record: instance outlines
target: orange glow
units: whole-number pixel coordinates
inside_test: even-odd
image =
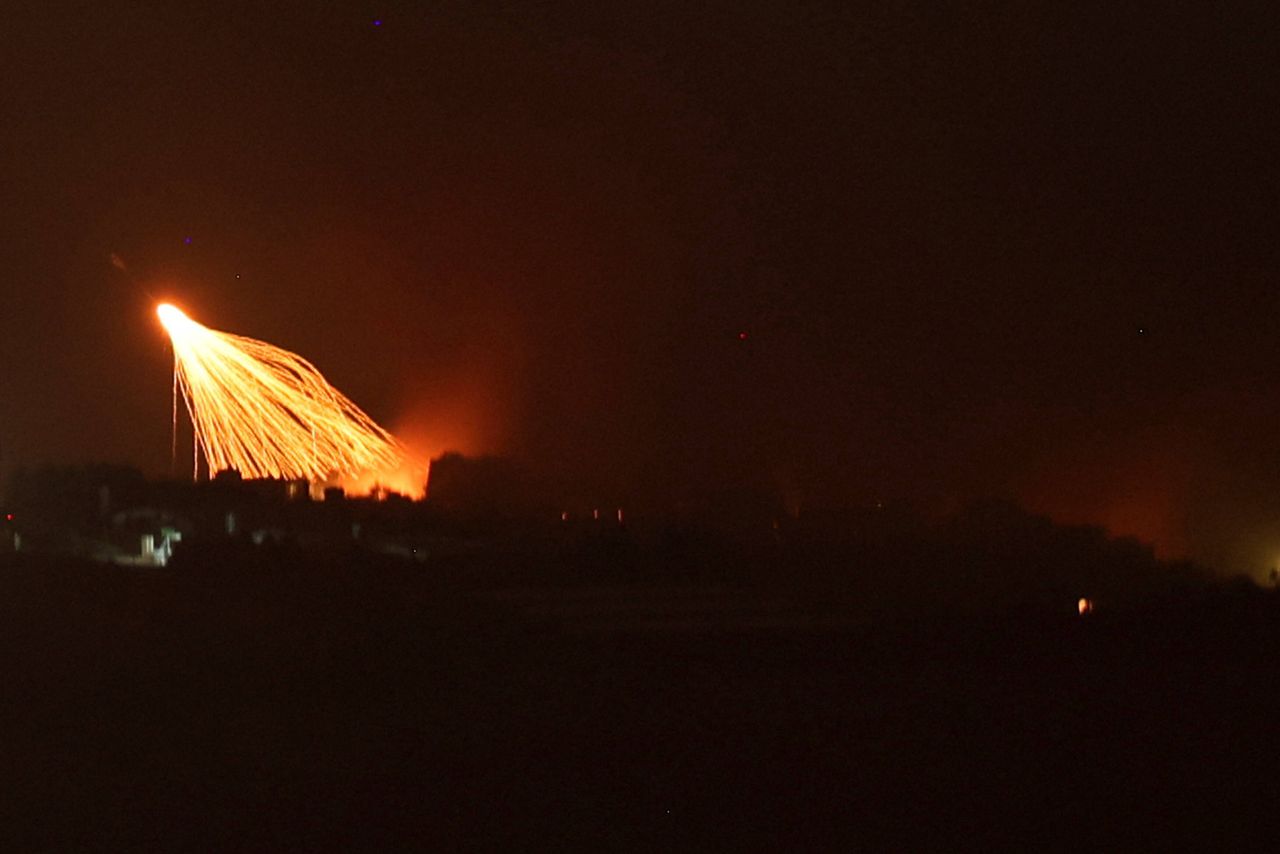
[[[405,400],[400,414],[391,426],[395,434],[419,459],[432,459],[449,452],[476,455],[497,452],[502,446],[490,425],[483,404],[454,389],[450,389],[441,393],[425,394],[415,399]]]
[[[1095,438],[1066,443],[1048,454],[1019,490],[1019,496],[1029,509],[1050,516],[1057,524],[1099,524],[1113,536],[1130,536],[1153,546],[1158,559],[1185,558],[1189,550],[1185,519],[1200,456],[1192,438],[1175,429],[1151,429],[1127,440],[1102,444]]]
[[[396,469],[366,472],[358,475],[340,477],[335,484],[341,486],[347,495],[356,496],[372,495],[381,499],[386,497],[389,492],[416,500],[424,498],[429,471],[429,464],[419,462],[415,459],[407,459],[405,463]]]
[[[1082,616],[1089,614],[1095,609],[1093,603],[1090,599],[1084,598],[1080,598],[1077,603],[1078,613]]]
[[[158,305],[156,314],[169,335],[174,350],[176,382],[193,425],[197,455],[203,454],[210,474],[234,468],[246,478],[305,479],[314,482],[370,477],[387,488],[392,482],[370,473],[398,473],[414,466],[406,447],[324,379],[316,367],[297,355],[262,341],[208,329],[169,304]]]

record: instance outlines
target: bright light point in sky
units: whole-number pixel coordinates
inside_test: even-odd
[[[159,319],[164,326],[168,331],[172,332],[176,324],[183,320],[187,319],[184,313],[176,307],[167,303],[162,303],[157,307],[156,312]]]

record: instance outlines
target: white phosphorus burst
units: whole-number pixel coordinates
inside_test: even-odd
[[[161,304],[156,311],[171,340],[175,359],[175,384],[184,401],[193,426],[196,458],[203,454],[210,474],[234,468],[246,478],[277,478],[321,481],[335,476],[396,469],[407,457],[406,447],[333,386],[308,361],[288,351],[254,339],[212,330],[192,320],[173,305]]]

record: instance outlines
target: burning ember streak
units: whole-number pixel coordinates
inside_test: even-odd
[[[226,469],[237,469],[244,477],[318,480],[398,469],[408,457],[407,448],[334,387],[306,359],[262,341],[212,330],[194,321],[173,305],[161,304],[156,313],[171,339],[175,358],[175,394],[180,391],[194,428],[197,471],[200,452],[204,455],[210,475]]]

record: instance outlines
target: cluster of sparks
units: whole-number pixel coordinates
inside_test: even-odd
[[[173,305],[161,304],[156,311],[171,340],[174,354],[175,430],[179,392],[184,402],[193,427],[195,466],[203,453],[210,474],[233,468],[244,477],[318,481],[373,472],[394,470],[406,462],[407,452],[402,444],[332,385],[308,361],[295,354],[259,340],[213,330],[194,321]]]

